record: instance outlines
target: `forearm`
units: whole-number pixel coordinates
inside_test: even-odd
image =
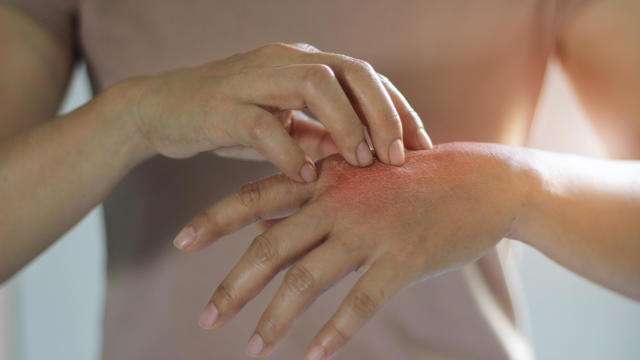
[[[557,262],[581,275],[621,293],[640,300],[640,161],[609,161],[531,150],[526,157],[535,179],[514,234],[512,236],[533,246]]]
[[[113,101],[119,97],[123,98],[128,95],[117,86],[77,110],[0,142],[0,240],[0,280],[7,279],[48,246],[104,198],[115,184],[135,165],[151,155],[135,131],[135,125],[124,117],[126,101]]]

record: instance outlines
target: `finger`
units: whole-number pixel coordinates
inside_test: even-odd
[[[390,97],[373,68],[367,62],[343,56],[327,56],[329,65],[334,69],[339,80],[357,111],[367,126],[377,156],[382,162],[398,166],[404,164],[405,156],[403,137],[403,130],[400,117]]]
[[[330,229],[331,224],[328,217],[322,216],[317,207],[310,206],[273,226],[272,228],[257,236],[247,250],[212,295],[203,315],[201,324],[205,329],[221,327],[237,314],[248,301],[257,295],[278,272],[317,243],[323,239]],[[218,313],[218,319],[212,321],[206,314],[211,307]]]
[[[255,149],[284,173],[292,179],[303,182],[312,182],[316,179],[317,175],[314,163],[295,142],[291,137],[278,118],[268,111],[257,106],[250,108],[244,115],[244,117],[233,123],[233,130],[229,131],[235,134],[236,138],[240,143],[249,145]]]
[[[223,235],[236,230],[258,219],[274,217],[281,217],[295,210],[311,197],[313,190],[313,184],[304,184],[295,182],[283,175],[276,175],[269,178],[243,185],[240,189],[218,202],[192,219],[189,223],[174,239],[175,246],[182,250],[193,251],[201,249]]]
[[[214,154],[220,157],[245,160],[258,161],[266,161],[265,157],[254,149],[250,147],[243,145],[233,145],[231,146],[227,146],[221,147],[211,151]]]
[[[293,265],[287,272],[280,287],[263,313],[249,342],[249,354],[255,356],[265,356],[274,349],[277,343],[284,335],[294,320],[327,288],[352,271],[356,269],[363,259],[347,249],[339,242],[330,239],[313,250]]]
[[[379,310],[387,300],[397,292],[401,286],[397,276],[397,267],[375,263],[371,267],[358,281],[340,305],[337,311],[318,333],[311,342],[306,353],[306,358],[315,360],[326,359],[333,355],[340,348],[349,341],[359,328]]]
[[[342,55],[322,52],[310,45],[300,44],[289,45],[280,43],[273,43],[265,46],[255,51],[257,63],[270,66],[280,66],[294,64],[326,64],[334,71],[338,81],[353,105],[362,122],[368,125],[373,145],[380,160],[388,164],[399,165],[404,164],[405,156],[401,120],[388,93],[374,69],[367,62]],[[360,148],[362,156],[366,156],[368,148],[363,144]],[[338,139],[334,138],[339,147],[343,149]],[[336,134],[330,127],[331,134]],[[347,161],[351,162],[347,156]]]
[[[334,73],[329,66],[320,64],[309,64],[307,65],[293,65],[278,67],[263,68],[245,71],[237,77],[237,82],[231,84],[232,91],[243,96],[246,101],[256,103],[265,107],[284,109],[303,109],[308,107],[316,117],[327,129],[344,158],[351,164],[357,166],[366,166],[372,164],[373,158],[365,140],[364,127]]]
[[[299,111],[296,111],[291,114],[291,119],[289,123],[289,132],[291,136],[302,149],[307,154],[315,161],[336,153],[340,151],[331,137],[331,135],[322,124]]]
[[[403,164],[405,159],[402,122],[391,98],[381,80],[371,65],[367,62],[342,55],[317,51],[307,51],[295,48],[300,52],[300,63],[320,63],[329,65],[336,75],[340,83],[361,119],[368,127],[372,142],[378,158],[383,162],[388,164],[399,165]]]
[[[256,221],[255,226],[258,232],[262,233],[269,229],[274,225],[283,220],[287,218],[279,218],[275,219],[271,219]]]
[[[260,64],[272,66],[290,65],[295,63],[304,64],[326,64],[334,71],[337,78],[362,121],[368,126],[372,141],[378,157],[384,163],[396,165],[401,165],[405,159],[402,124],[400,117],[391,98],[374,69],[367,62],[342,55],[323,52],[307,44],[297,44],[291,45],[273,42],[255,51]],[[360,150],[365,154],[364,144]],[[338,139],[334,139],[340,147]]]
[[[379,74],[379,76],[388,94],[389,94],[402,122],[403,136],[405,146],[409,149],[414,150],[427,150],[433,148],[432,142],[424,129],[424,126],[422,121],[417,113],[402,94],[388,78],[383,75]]]
[[[333,141],[330,134],[324,126],[319,122],[308,116],[301,111],[288,111],[280,111],[274,114],[281,122],[292,138],[313,161],[317,161],[340,151]],[[211,151],[218,156],[246,160],[265,161],[265,157],[254,149],[244,145],[234,145],[219,148]]]

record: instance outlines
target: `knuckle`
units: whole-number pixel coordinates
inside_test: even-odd
[[[377,77],[377,74],[371,64],[363,60],[357,59],[350,59],[347,66],[350,71],[358,75],[362,75],[371,78]]]
[[[377,74],[379,78],[380,78],[383,83],[385,83],[390,84],[391,82],[388,77],[383,74],[379,73]]]
[[[353,293],[350,297],[349,301],[349,305],[354,313],[363,318],[368,318],[377,310],[378,306],[378,299],[374,298],[371,294],[365,291],[358,290]]]
[[[337,339],[342,343],[346,343],[349,339],[349,337],[346,332],[340,329],[332,320],[331,322],[327,323],[327,327],[329,331],[330,332],[334,334]]]
[[[260,47],[256,50],[260,53],[267,54],[277,53],[285,49],[289,49],[289,46],[281,42],[271,42]]]
[[[292,266],[285,276],[284,281],[285,288],[292,293],[296,295],[301,295],[305,293],[314,288],[316,281],[314,276],[309,270],[306,266],[297,264]]]
[[[231,309],[236,307],[239,303],[239,299],[238,295],[234,292],[233,287],[224,280],[218,287],[216,291],[217,296],[213,296],[218,300],[218,308],[221,313],[227,312]]]
[[[256,121],[254,121],[250,128],[249,133],[249,144],[255,144],[263,140],[269,136],[270,131],[272,128],[272,123],[267,119],[259,119]]]
[[[398,113],[399,117],[404,118],[418,118],[419,120],[419,116],[417,112],[413,108],[409,107],[405,107],[399,110],[398,109]]]
[[[319,49],[314,46],[307,43],[301,42],[297,42],[299,43],[294,43],[293,46],[303,51],[309,52],[312,53],[319,52]]]
[[[286,189],[286,193],[288,198],[292,198],[295,194],[298,188],[302,185],[285,174],[280,173],[264,180],[264,187],[281,187],[282,189]]]
[[[277,248],[271,238],[271,236],[266,233],[263,233],[257,236],[256,236],[249,250],[249,256],[253,264],[258,266],[262,266],[272,261],[277,257],[278,253]]]
[[[260,183],[256,182],[251,182],[244,185],[236,192],[239,202],[245,207],[249,209],[253,209],[260,201],[262,196],[262,189]]]
[[[193,222],[198,225],[198,227],[206,226],[207,227],[211,227],[215,226],[215,217],[210,210],[207,210],[200,212],[195,218]]]
[[[313,64],[309,65],[306,73],[305,78],[307,85],[314,87],[320,85],[325,84],[329,82],[335,81],[335,74],[331,67],[327,65],[323,64]]]

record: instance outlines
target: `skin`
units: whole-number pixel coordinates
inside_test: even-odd
[[[367,169],[350,167],[341,157],[332,156],[319,162],[320,178],[315,184],[297,184],[280,175],[246,185],[193,219],[187,227],[197,238],[185,251],[200,250],[223,235],[258,219],[277,217],[293,211],[293,215],[269,224],[264,232],[257,237],[212,295],[201,319],[201,327],[218,330],[231,320],[280,271],[288,267],[282,284],[263,313],[249,342],[249,354],[262,357],[271,354],[292,323],[316,298],[350,272],[357,271],[362,275],[333,315],[310,342],[306,357],[315,360],[332,356],[395,294],[411,284],[473,262],[505,237],[525,242],[577,273],[632,298],[640,299],[639,225],[636,218],[640,215],[640,161],[605,161],[492,144],[472,143],[451,143],[436,146],[432,151],[410,152],[405,166],[398,168],[378,163]]]
[[[626,88],[605,87],[610,78],[590,78],[587,74],[621,74],[616,78],[632,88],[636,67],[632,66],[638,51],[621,38],[634,35],[634,23],[622,14],[633,14],[634,1],[594,1],[576,11],[567,11],[574,2],[558,2],[558,22],[552,26],[551,21],[530,24],[524,21],[535,6],[537,18],[550,19],[556,5],[545,2],[526,2],[515,4],[521,11],[515,16],[491,18],[492,12],[480,12],[470,3],[456,10],[452,27],[437,21],[445,13],[425,11],[424,29],[397,38],[392,56],[369,53],[370,43],[351,44],[348,36],[335,38],[336,45],[356,54],[368,54],[372,59],[383,63],[395,59],[413,59],[421,66],[393,63],[384,70],[409,96],[428,123],[429,131],[437,143],[461,139],[522,144],[531,117],[548,55],[555,46],[560,46],[559,55],[581,94],[592,93],[594,101],[617,113],[616,117],[591,115],[602,129],[626,127],[633,130],[637,125],[637,107],[631,103],[614,101],[622,94],[634,94]],[[0,179],[6,186],[0,211],[0,229],[5,230],[10,219],[29,219],[29,223],[0,234],[2,280],[6,278],[65,231],[95,204],[106,197],[115,184],[133,167],[141,153],[148,150],[135,134],[136,129],[119,123],[118,111],[127,98],[128,91],[107,91],[83,110],[51,121],[54,125],[40,125],[52,119],[68,79],[72,63],[72,46],[9,10],[2,8],[0,45],[13,56],[0,58],[0,93],[4,104],[0,108],[2,137],[8,139],[15,137],[22,140],[12,141],[15,151],[3,153],[1,165],[8,169]],[[137,180],[165,184],[174,180],[146,176],[143,171],[122,180],[120,190],[111,194],[105,212],[116,219],[108,223],[108,233],[124,234],[123,238],[136,237],[137,241],[155,244],[172,235],[173,229],[164,229],[162,234],[140,232],[144,224],[117,221],[116,215],[132,202],[126,190],[135,190]],[[160,223],[192,215],[193,207],[173,208],[168,216],[159,207],[149,210],[148,217]],[[616,57],[616,66],[610,66],[611,59],[602,58],[590,62],[606,44],[608,51],[627,48],[627,56]],[[513,56],[513,52],[532,40],[539,51],[522,56]],[[136,194],[135,204],[150,203],[156,194]],[[610,145],[626,143],[620,157],[638,156],[628,150],[628,142],[611,140]],[[476,76],[477,64],[482,65],[483,73],[491,72],[490,81],[484,76]],[[195,158],[193,169],[209,165],[201,158]],[[299,35],[303,38],[313,38],[318,34],[309,29]],[[448,45],[431,51],[443,35]],[[34,189],[42,189],[42,180],[48,176],[47,186],[34,197]],[[65,174],[78,174],[79,164],[83,164],[81,178]],[[198,177],[200,172],[191,172],[181,177]],[[30,136],[17,137],[18,132],[28,130]],[[594,29],[592,33],[603,37],[594,38],[584,29]],[[149,166],[165,167],[167,162],[158,162]],[[25,193],[34,201],[24,204]],[[197,191],[207,197],[206,186]],[[272,21],[289,21],[282,11],[282,18]],[[112,154],[113,148],[122,149],[122,153]],[[602,28],[616,33],[603,35]],[[313,152],[300,145],[311,158]],[[67,146],[45,146],[48,144],[71,144]],[[550,37],[549,32],[557,32],[557,39]],[[84,144],[83,152],[73,145]],[[38,163],[39,170],[27,166]],[[533,29],[534,36],[522,29]],[[8,184],[7,178],[19,179]]]
[[[140,92],[136,107],[136,121],[142,135],[155,152],[173,158],[190,157],[200,152],[241,145],[255,149],[293,179],[311,182],[315,177],[304,179],[300,172],[305,164],[314,165],[310,159],[285,129],[292,122],[289,110],[309,109],[326,129],[303,117],[294,117],[299,131],[316,131],[316,139],[332,140],[350,164],[357,166],[368,166],[373,161],[365,139],[363,121],[370,130],[373,147],[386,164],[401,165],[404,161],[403,127],[407,137],[407,147],[417,149],[429,149],[431,144],[420,119],[401,94],[388,79],[377,74],[368,63],[344,55],[324,53],[307,44],[288,45],[275,43],[218,61],[159,75],[130,80],[129,86]],[[182,119],[189,119],[186,125]]]
[[[309,182],[317,179],[313,160],[338,150],[351,165],[366,166],[371,164],[373,157],[365,138],[365,127],[360,119],[365,119],[375,151],[387,164],[400,165],[404,162],[405,137],[407,148],[430,149],[431,143],[416,113],[389,80],[377,74],[368,63],[342,55],[325,53],[307,45],[270,44],[258,49],[194,67],[122,80],[78,110],[45,123],[35,125],[45,116],[56,111],[52,105],[39,107],[40,112],[31,111],[28,96],[3,85],[0,95],[15,105],[2,108],[0,115],[3,121],[0,149],[0,196],[4,199],[0,211],[0,246],[11,251],[0,251],[0,280],[6,280],[43,250],[88,211],[105,198],[110,191],[132,168],[158,154],[173,158],[191,157],[201,152],[223,150],[239,158],[246,156],[246,147],[252,148],[295,180]],[[72,58],[65,52],[67,44],[53,42],[27,19],[12,10],[1,8],[2,38],[6,51],[17,55],[0,63],[4,77],[12,80],[13,71],[24,72],[40,57],[51,67],[69,74]],[[34,98],[49,96],[47,91],[61,94],[66,84],[66,77],[36,77],[32,84],[43,86]],[[308,108],[317,116],[318,122],[295,110]],[[24,41],[9,36],[15,31],[24,35]],[[56,210],[64,203],[64,211]],[[45,52],[37,55],[29,52]]]
[[[505,235],[532,245],[562,265],[594,281],[635,299],[640,299],[640,270],[637,255],[640,251],[637,235],[640,231],[637,224],[640,174],[637,161],[602,161],[563,155],[503,148],[504,152],[517,154],[516,168],[528,169],[525,177],[532,190],[520,200],[523,205],[509,215],[518,220]],[[573,82],[610,154],[621,159],[640,159],[637,136],[640,125],[640,110],[635,101],[640,93],[639,68],[635,65],[640,57],[640,49],[633,40],[640,32],[636,19],[640,9],[636,1],[593,1],[575,6],[580,10],[566,15],[566,20],[557,37],[557,55]],[[368,281],[372,301],[354,301],[348,296],[334,315],[312,341],[307,352],[308,357],[324,358],[335,353],[362,323],[386,301],[386,295],[412,282],[403,278],[393,285],[386,282],[384,272],[380,271],[374,280],[374,275],[362,278],[360,283]],[[265,277],[251,272],[249,264],[239,262],[236,267],[213,295],[203,314],[216,319],[212,328],[219,328],[234,314],[245,300],[246,293],[237,295],[233,291],[251,289]],[[294,306],[292,310],[265,311],[250,342],[255,348],[263,347],[256,355],[263,356],[271,352],[300,308]],[[431,274],[447,271],[459,265],[457,259],[474,259],[467,251],[480,255],[486,243],[470,244],[462,238],[454,251],[442,251],[452,262],[432,262]],[[215,239],[219,224],[214,226],[201,222],[204,217],[200,216],[193,220],[204,228],[194,227],[194,233],[210,234]],[[380,223],[393,228],[396,211],[386,211],[371,224],[374,228]],[[289,293],[289,299],[280,301],[297,304],[308,302],[308,296]],[[331,277],[332,273],[325,267],[305,278],[310,279]],[[244,218],[240,210],[237,215],[225,214],[231,225]],[[503,217],[501,200],[490,199],[495,205],[499,220]],[[346,203],[340,196],[336,203],[343,202],[345,212],[357,197],[352,195]],[[351,224],[359,224],[371,217],[369,209]],[[276,242],[298,238],[290,232],[281,238],[270,237]],[[248,212],[272,209],[271,205],[262,203]],[[412,224],[417,234],[424,230],[418,221]],[[259,183],[250,187],[260,189],[261,193],[270,192]],[[513,181],[506,189],[522,185],[522,181]],[[304,257],[291,265],[293,269],[306,261]],[[234,207],[225,199],[228,212],[234,212]],[[380,201],[393,210],[394,202]],[[461,233],[480,231],[463,227]],[[406,179],[397,183],[398,188],[407,185]],[[399,230],[393,241],[406,234]],[[267,221],[266,227],[274,223],[284,226],[278,221]],[[341,261],[340,250],[336,248],[334,254]],[[248,249],[245,257],[250,257],[254,247]],[[459,201],[449,205],[454,208],[460,206]],[[287,286],[283,282],[279,297]],[[481,181],[477,188],[487,187]],[[352,310],[364,307],[370,311]],[[215,204],[209,211],[220,209]],[[334,265],[339,261],[326,259]],[[218,310],[217,301],[224,308]],[[419,237],[414,233],[409,239]]]

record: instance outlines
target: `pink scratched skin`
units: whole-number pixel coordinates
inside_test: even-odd
[[[318,162],[319,178],[317,183],[311,185],[313,194],[305,206],[319,206],[325,209],[326,216],[333,219],[334,227],[330,234],[347,234],[355,240],[360,236],[366,237],[373,247],[379,241],[386,241],[385,236],[407,240],[407,246],[419,252],[434,251],[434,247],[441,249],[451,246],[468,247],[469,251],[460,251],[460,259],[445,268],[450,268],[471,260],[464,254],[473,254],[474,259],[479,254],[478,247],[487,249],[508,232],[515,219],[510,210],[516,208],[519,197],[501,184],[506,184],[509,176],[516,176],[509,165],[509,161],[501,155],[499,146],[487,146],[480,144],[455,143],[437,146],[431,151],[408,151],[405,165],[398,167],[384,164],[377,161],[368,168],[353,167],[344,161],[341,156],[335,155]],[[444,241],[459,236],[474,238],[474,241]],[[504,203],[503,207],[495,207],[496,202]],[[492,212],[491,216],[483,216],[483,212]],[[428,267],[427,262],[420,268]],[[439,241],[424,241],[430,239]],[[496,208],[500,209],[496,215]]]
[[[415,203],[416,197],[430,189],[423,185],[426,181],[433,187],[442,184],[451,187],[473,179],[468,176],[475,168],[482,165],[470,163],[463,164],[464,158],[463,149],[469,145],[462,143],[457,143],[455,154],[448,151],[450,145],[437,146],[434,150],[424,151],[407,151],[405,165],[398,167],[389,165],[376,161],[368,168],[359,168],[351,166],[338,155],[334,155],[319,162],[318,167],[320,175],[318,186],[322,188],[327,187],[327,191],[335,203],[346,207],[369,203],[371,212],[386,208],[384,203],[379,203],[385,199],[390,201],[405,204]],[[480,146],[472,144],[473,151],[477,152]],[[491,155],[487,151],[486,158],[490,161]],[[425,204],[414,204],[423,208]],[[453,166],[459,164],[465,166]]]

